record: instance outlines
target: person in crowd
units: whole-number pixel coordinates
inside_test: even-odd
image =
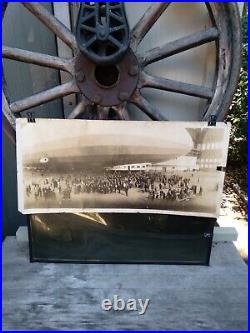
[[[165,173],[157,172],[133,171],[107,171],[97,174],[89,174],[84,172],[80,172],[76,174],[62,174],[58,176],[54,176],[48,177],[38,173],[36,181],[26,184],[25,192],[28,198],[32,196],[37,200],[46,200],[50,199],[67,200],[79,196],[84,193],[97,193],[105,195],[124,195],[129,198],[130,193],[137,191],[142,193],[150,199],[177,201],[190,200],[193,196],[197,195],[201,196],[203,192],[199,177],[195,183],[194,177],[189,178],[174,174],[169,175]]]

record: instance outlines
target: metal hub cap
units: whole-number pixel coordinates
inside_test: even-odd
[[[129,100],[137,86],[139,74],[139,65],[136,57],[132,51],[129,49],[125,56],[116,64],[107,66],[98,65],[90,61],[87,57],[80,53],[77,55],[75,63],[75,78],[80,91],[84,94],[85,97],[94,103],[104,106],[109,106],[118,105],[125,101]]]

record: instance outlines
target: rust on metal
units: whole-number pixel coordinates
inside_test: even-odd
[[[94,103],[99,104],[102,106],[112,106],[119,105],[122,101],[129,100],[137,86],[139,74],[139,65],[136,57],[130,49],[123,58],[115,65],[110,67],[109,74],[104,69],[103,73],[103,77],[98,77],[96,73],[98,67],[95,63],[90,61],[87,57],[80,53],[77,55],[75,65],[75,72],[78,73],[84,73],[85,80],[83,80],[76,74],[76,81],[79,89],[85,97]],[[112,70],[119,73],[112,73]],[[113,78],[115,82],[111,82]],[[112,76],[109,79],[108,75]]]

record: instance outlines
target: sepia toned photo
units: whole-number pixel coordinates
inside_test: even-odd
[[[230,126],[223,123],[218,123],[214,126],[210,126],[205,122],[170,122],[69,120],[36,119],[35,123],[28,122],[27,119],[17,119],[17,155],[18,177],[18,197],[19,209],[23,214],[55,212],[145,212],[214,217],[218,216],[222,193],[224,177],[223,169],[226,165]]]

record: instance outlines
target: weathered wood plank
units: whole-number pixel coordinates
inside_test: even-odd
[[[247,267],[241,259],[232,243],[216,244],[213,248],[210,267],[202,266],[127,265],[92,265],[29,263],[27,243],[24,247],[16,241],[15,237],[8,237],[3,244],[3,329],[10,330],[151,330],[247,330]],[[100,302],[105,298],[112,298],[115,293],[126,300],[130,298],[150,298],[151,302],[145,314],[141,316],[134,312],[126,312],[102,311]]]

